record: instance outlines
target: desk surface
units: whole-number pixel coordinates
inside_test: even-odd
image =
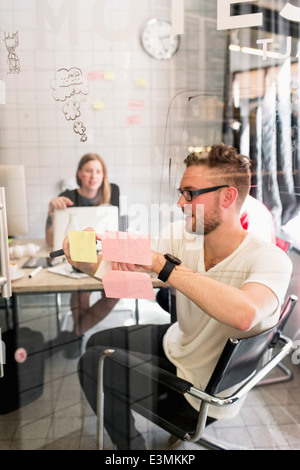
[[[29,273],[34,269],[30,268],[21,268],[21,267],[29,258],[29,256],[18,259],[14,260],[18,265],[18,267],[26,274],[21,278],[11,282],[13,294],[56,292],[70,292],[80,290],[95,291],[103,289],[103,285],[102,282],[88,276],[81,279],[77,279],[49,272],[46,267],[34,277],[29,279]],[[47,247],[45,240],[22,240],[21,242],[14,241],[14,244],[22,244],[35,243],[41,246],[41,248],[36,255],[37,258],[48,257],[51,250],[51,248]],[[152,284],[154,288],[166,287],[166,284],[156,278],[152,278]]]

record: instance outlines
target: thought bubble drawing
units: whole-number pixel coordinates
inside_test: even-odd
[[[69,120],[74,120],[81,115],[80,109],[80,104],[81,103],[77,102],[68,101],[63,107],[62,109],[66,119]]]
[[[85,133],[86,131],[86,129],[81,121],[78,121],[74,123],[73,128],[74,132],[77,133],[82,136],[80,140],[83,142],[85,142],[87,139],[87,137]]]
[[[82,93],[82,94],[87,95],[89,92],[89,83],[85,76],[84,76],[79,68],[74,67],[68,70],[64,68],[58,70],[55,75],[53,80],[51,82],[51,87],[53,91],[53,96],[55,100],[60,101],[64,101],[74,95]]]
[[[73,120],[73,121],[81,115],[80,106],[80,102],[74,99],[76,96],[81,94],[86,95],[89,93],[89,82],[85,76],[79,68],[73,67],[69,70],[64,68],[58,70],[55,74],[54,78],[51,82],[52,93],[55,100],[58,101],[67,102],[63,105],[62,110],[67,120]],[[86,129],[82,122],[76,122],[73,126],[74,132],[81,135],[81,141],[84,142],[88,139],[85,133]]]

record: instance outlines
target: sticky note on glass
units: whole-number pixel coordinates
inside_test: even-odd
[[[105,108],[105,104],[104,101],[100,100],[98,100],[93,102],[93,109],[98,110],[103,110]]]
[[[151,265],[152,263],[151,244],[149,235],[132,233],[126,232],[106,231],[102,239],[102,254],[103,260],[130,263],[144,265]]]
[[[95,232],[83,231],[69,231],[70,256],[73,261],[97,263],[96,237]]]
[[[129,103],[129,109],[136,110],[143,110],[144,108],[144,101],[140,100],[130,100]]]
[[[142,273],[123,271],[110,270],[105,273],[102,279],[102,281],[106,296],[109,298],[122,298],[145,299],[155,299],[155,296],[150,276],[146,273]]]
[[[115,79],[115,75],[114,71],[106,70],[104,73],[104,80],[113,80]]]
[[[126,124],[130,126],[131,125],[140,125],[141,123],[141,116],[139,115],[136,115],[132,116],[127,116],[126,119]]]
[[[93,70],[87,74],[87,78],[89,82],[92,82],[103,79],[103,72],[100,70]]]
[[[147,80],[144,78],[140,78],[136,80],[136,83],[137,87],[142,88],[148,87],[147,86]]]

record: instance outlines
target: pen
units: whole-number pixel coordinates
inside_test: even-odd
[[[35,269],[29,274],[29,278],[33,278],[35,276],[43,269],[42,266],[40,266]]]
[[[49,253],[50,258],[53,258],[64,255],[64,253],[63,249],[58,249],[60,250],[53,251]],[[96,243],[97,245],[97,240]]]
[[[53,258],[64,255],[64,251],[61,249],[54,251],[49,253],[50,258]]]

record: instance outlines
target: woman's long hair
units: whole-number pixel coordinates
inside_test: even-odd
[[[77,168],[76,175],[76,180],[79,187],[81,187],[81,181],[79,177],[78,178],[78,173],[87,162],[95,160],[98,160],[102,166],[103,172],[103,181],[101,185],[98,190],[98,195],[94,205],[106,204],[110,204],[111,194],[111,187],[107,175],[107,171],[106,166],[103,159],[99,155],[95,153],[88,153],[83,156],[80,160]]]

